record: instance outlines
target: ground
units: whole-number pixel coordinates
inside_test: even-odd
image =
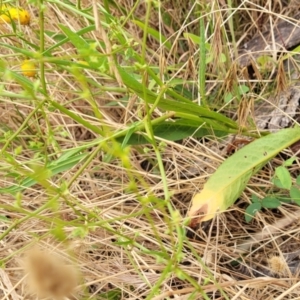
[[[187,1],[40,1],[11,1],[9,5],[26,10],[30,16],[30,24],[19,23],[18,18],[8,17],[9,8],[1,7],[6,21],[0,24],[0,69],[1,79],[0,98],[1,164],[0,237],[1,243],[0,296],[7,299],[160,299],[300,299],[299,278],[299,209],[288,190],[274,185],[275,169],[294,156],[287,168],[294,191],[298,189],[299,163],[298,157],[299,145],[295,144],[281,152],[252,177],[236,202],[223,213],[217,213],[213,219],[191,229],[188,214],[193,196],[202,190],[204,185],[225,160],[250,142],[267,134],[274,127],[258,126],[258,106],[267,104],[280,110],[289,121],[285,127],[291,128],[297,124],[298,101],[295,97],[293,116],[275,102],[291,87],[298,88],[292,73],[297,69],[297,60],[293,55],[286,57],[297,45],[285,50],[286,37],[267,53],[241,64],[244,47],[267,30],[280,39],[275,25],[281,20],[296,24],[295,13],[300,8],[296,1]],[[277,208],[263,208],[247,221],[244,213],[253,200],[253,195],[261,200],[271,196],[281,201]],[[286,68],[287,59],[293,68]],[[288,99],[285,106],[290,107]]]

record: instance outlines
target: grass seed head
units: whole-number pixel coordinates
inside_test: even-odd
[[[32,292],[36,293],[40,297],[51,297],[57,299],[61,299],[64,297],[68,297],[72,293],[76,286],[78,277],[74,269],[66,265],[54,255],[35,249],[28,252],[25,264],[28,275],[29,284],[31,288]]]
[[[286,274],[287,270],[287,266],[286,262],[282,257],[278,256],[273,256],[268,259],[268,264],[270,269],[273,274],[278,275],[282,275]]]

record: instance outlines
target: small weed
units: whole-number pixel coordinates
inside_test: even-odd
[[[291,158],[283,163],[283,165],[276,168],[274,177],[271,180],[275,188],[279,188],[279,191],[275,192],[261,199],[252,193],[251,200],[251,204],[247,208],[245,212],[245,218],[246,222],[250,222],[253,218],[257,212],[261,211],[263,208],[270,209],[278,208],[282,203],[294,203],[300,206],[300,174],[296,179],[296,181],[293,185],[292,181],[292,177],[287,167],[291,166],[294,162],[294,158]],[[287,195],[284,197],[281,195]]]

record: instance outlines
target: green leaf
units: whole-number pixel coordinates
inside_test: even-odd
[[[239,85],[239,91],[240,95],[244,95],[245,94],[249,91],[249,87],[245,85]]]
[[[88,154],[89,153],[77,154],[72,157],[70,157],[67,152],[64,157],[65,158],[67,159],[63,160],[61,156],[58,160],[54,161],[51,162],[45,171],[47,170],[47,172],[52,174],[52,176],[71,169],[74,166],[85,158]],[[34,177],[28,177],[21,182],[21,183],[10,186],[5,188],[1,188],[0,190],[0,194],[5,193],[14,194],[27,188],[32,186],[38,182]],[[70,151],[74,154],[72,150]]]
[[[10,70],[8,70],[7,65],[1,59],[0,61],[0,73],[1,77],[3,76],[1,73],[5,74],[9,79],[13,79],[14,80],[21,85],[28,95],[34,99],[36,98],[35,92],[35,88],[32,81],[26,77],[14,71]],[[26,98],[27,95],[18,93],[18,94],[11,93],[12,92],[1,91],[1,96],[5,96],[9,94],[10,92],[12,98],[14,98],[14,94],[16,98]],[[39,92],[43,93],[41,89],[38,89]]]
[[[266,55],[261,55],[263,56],[259,56],[256,60],[259,65],[263,68],[266,68],[267,64],[270,62],[274,63],[274,61],[270,56]]]
[[[22,54],[26,57],[30,58],[34,58],[35,54],[35,53],[29,50],[27,50],[21,47],[17,47],[4,43],[0,43],[0,46],[13,50],[14,53],[18,53]]]
[[[214,112],[206,108],[200,106],[194,103],[187,99],[183,100],[182,98],[176,100],[168,98],[164,98],[163,95],[159,98],[159,97],[159,95],[151,91],[126,72],[123,68],[119,67],[118,68],[119,73],[125,85],[132,90],[140,97],[148,103],[153,104],[157,102],[158,97],[159,99],[158,106],[163,110],[189,114],[189,115],[205,117],[208,122],[210,118],[211,119],[219,122],[225,124],[231,128],[238,128],[236,123],[230,119],[217,112]]]
[[[217,137],[224,137],[229,133],[225,130],[220,130],[207,126],[202,126],[200,117],[198,122],[187,120],[177,120],[173,122],[169,121],[166,121],[160,124],[154,125],[152,127],[155,138],[156,137],[162,138],[171,141],[177,141],[191,136],[196,137],[212,136]],[[117,138],[117,142],[118,141],[125,145],[138,145],[148,143],[150,142],[144,132],[138,133],[133,133],[133,130],[130,130],[124,139],[124,137]]]
[[[51,52],[56,48],[66,43],[70,40],[67,36],[66,38],[60,41],[56,44],[53,45],[47,49],[43,52],[43,56],[51,56]],[[77,32],[75,33],[80,36],[84,34],[95,30],[95,25],[93,25],[81,29]]]
[[[78,34],[72,31],[66,26],[65,26],[61,24],[59,26],[60,28],[66,35],[69,38],[71,42],[76,48],[78,52],[82,59],[86,60],[89,64],[89,66],[94,68],[95,69],[103,68],[103,67],[107,69],[108,65],[108,63],[106,55],[100,53],[95,49],[94,45],[90,44],[83,38]]]
[[[227,93],[226,93],[224,97],[224,101],[225,103],[229,103],[233,98],[233,96],[231,92]]]
[[[292,157],[290,158],[283,163],[283,166],[288,167],[292,166],[296,158],[294,157]]]
[[[291,175],[290,174],[288,170],[283,166],[279,166],[281,167],[277,167],[275,171],[275,174],[280,181],[283,188],[286,189],[290,189],[292,185]]]
[[[284,187],[281,182],[278,178],[272,178],[271,181],[275,186],[281,189],[284,189]]]
[[[56,32],[46,30],[45,29],[44,34],[50,37],[54,40],[60,42],[66,39],[66,36],[62,34],[60,34]]]
[[[82,239],[87,236],[89,232],[88,228],[84,227],[78,227],[74,229],[73,230],[71,234],[73,236],[71,237],[80,238]]]
[[[5,222],[12,222],[10,221],[12,220],[7,217],[3,215],[0,215],[0,221]]]
[[[148,27],[146,28],[144,23],[137,20],[133,20],[132,22],[139,26],[143,31],[147,30],[147,33],[150,35],[159,42],[162,42],[165,47],[169,50],[172,48],[172,43],[169,41],[168,41],[166,37],[162,35],[156,30],[152,28]]]
[[[183,34],[186,39],[190,39],[194,44],[199,45],[201,41],[200,37],[196,35],[189,33],[185,33]]]
[[[234,154],[224,161],[214,174],[209,179],[204,186],[203,190],[199,193],[195,195],[192,201],[192,206],[189,212],[190,217],[195,218],[191,224],[192,227],[200,222],[210,220],[219,212],[224,211],[235,202],[245,188],[250,178],[256,173],[269,161],[281,151],[300,139],[300,126],[294,128],[284,129],[280,131],[258,139],[245,146]]]
[[[293,186],[292,186],[290,190],[290,196],[293,201],[298,205],[300,206],[300,190],[297,188]]]
[[[281,204],[281,203],[277,198],[273,197],[265,197],[264,199],[263,197],[261,204],[263,208],[278,208]]]
[[[297,175],[296,181],[297,185],[300,185],[300,174],[298,177]]]
[[[220,57],[219,59],[220,63],[225,63],[227,60],[227,58],[225,54],[223,52],[222,54],[221,52]]]
[[[65,241],[67,237],[65,232],[64,230],[64,226],[62,225],[56,225],[51,231],[50,229],[50,233],[53,234],[54,237],[60,241]]]
[[[116,288],[117,289],[110,290],[107,292],[101,293],[96,296],[95,300],[121,300],[122,298],[122,292],[121,290]]]
[[[251,221],[256,213],[261,210],[262,206],[261,207],[261,203],[257,202],[255,203],[253,203],[249,205],[245,211],[245,220],[248,224]]]
[[[251,196],[251,202],[254,203],[260,203],[261,201],[262,200],[255,195],[253,193]]]

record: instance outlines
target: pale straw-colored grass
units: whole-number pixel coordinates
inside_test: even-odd
[[[58,299],[148,299],[155,286],[157,290],[151,299],[205,299],[195,286],[202,288],[208,299],[300,299],[300,291],[296,273],[292,273],[283,266],[284,253],[296,251],[299,245],[298,218],[293,218],[296,208],[292,205],[284,205],[278,209],[259,212],[251,223],[244,222],[244,210],[250,202],[251,192],[263,197],[271,186],[270,180],[276,166],[281,164],[283,159],[293,154],[287,150],[253,178],[237,203],[224,214],[216,216],[212,222],[202,224],[197,232],[180,233],[174,229],[177,224],[188,232],[185,220],[192,196],[201,190],[205,182],[224,160],[230,139],[222,141],[213,136],[202,139],[190,138],[177,142],[158,139],[165,170],[167,186],[171,194],[170,205],[179,214],[171,216],[164,201],[164,185],[157,163],[157,156],[150,145],[132,146],[127,154],[131,166],[119,155],[110,151],[116,144],[108,142],[85,169],[75,176],[81,164],[48,179],[52,189],[39,184],[33,185],[15,196],[1,194],[0,208],[1,244],[0,299],[38,299],[38,294]],[[84,77],[98,84],[89,87],[94,98],[90,101],[80,95],[81,81],[49,59],[45,62],[48,97],[95,126],[116,132],[126,128],[133,122],[141,121],[145,114],[144,104],[134,95],[121,88],[118,81],[91,70],[84,70]],[[44,105],[27,123],[23,130],[12,140],[6,150],[15,160],[15,165],[5,156],[1,157],[0,174],[0,187],[6,187],[22,178],[36,165],[43,166],[48,159],[54,160],[67,150],[86,145],[100,136],[49,105]],[[147,60],[160,69],[163,79],[171,68],[169,77],[183,78],[192,82],[188,87],[194,89],[198,84],[198,47],[182,38],[184,32],[199,34],[198,6],[186,1],[163,1],[161,6],[170,13],[172,25],[165,24],[158,10],[154,8],[149,24],[169,37],[173,45],[168,54],[154,38],[147,39]],[[231,44],[228,15],[228,1],[215,1],[206,2],[207,22],[218,31],[207,36],[213,53],[217,55],[227,52],[229,57],[239,45],[246,41],[265,25],[263,10],[287,14],[287,8],[279,1],[242,1],[235,15],[236,44]],[[215,62],[208,66],[208,88],[215,96],[211,103],[219,110],[237,119],[236,102],[223,106],[222,96],[233,82],[244,82],[240,69],[232,75],[229,62],[219,65]],[[0,98],[1,134],[17,131],[37,105],[36,100]],[[61,32],[57,24],[63,24],[73,31],[77,31],[89,25],[88,20],[56,3],[45,1],[45,31]],[[32,16],[31,27],[21,28],[26,40],[39,46],[37,8],[23,3]],[[72,43],[67,43],[55,49],[53,55],[63,60],[80,59]],[[270,79],[266,77],[251,82],[254,101],[266,96]],[[1,47],[3,58],[12,70],[17,70],[23,58],[9,49]],[[143,32],[129,20],[123,29],[130,36],[141,43]],[[75,180],[55,203],[35,214],[36,210],[46,203],[71,180]],[[5,90],[20,94],[22,89],[18,83],[4,78]],[[147,7],[141,1],[132,12],[135,17],[142,19]],[[128,14],[135,5],[135,1],[118,1]],[[96,40],[104,37],[98,30],[84,36]],[[1,42],[17,46],[16,39],[1,37]],[[55,43],[55,38],[45,35],[46,48]],[[96,117],[91,104],[93,100],[101,114],[101,118]],[[82,8],[89,8],[93,1],[82,1]],[[121,17],[122,13],[116,8],[111,14]],[[97,145],[93,144],[84,151],[94,151]],[[158,117],[162,113],[156,108],[154,115]],[[22,146],[22,152],[15,152],[18,146]],[[3,29],[6,33],[12,29],[8,26]],[[176,258],[177,253],[181,255],[180,263]]]

